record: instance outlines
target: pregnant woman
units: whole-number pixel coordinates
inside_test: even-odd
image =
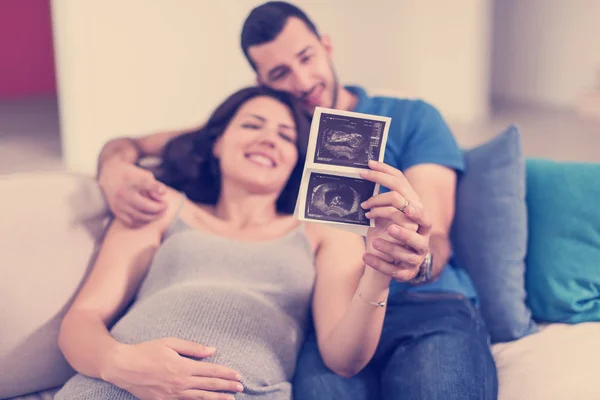
[[[254,87],[237,91],[216,109],[205,126],[196,132],[174,139],[166,147],[159,176],[169,187],[165,195],[168,210],[159,218],[140,227],[129,227],[115,218],[108,228],[92,270],[63,321],[59,337],[60,348],[77,373],[56,395],[56,400],[111,399],[291,399],[291,383],[299,350],[312,314],[320,351],[329,369],[348,377],[360,371],[373,357],[381,332],[391,274],[410,274],[393,262],[402,262],[402,253],[387,234],[389,226],[403,223],[403,214],[390,203],[390,193],[374,196],[372,212],[379,208],[376,227],[369,230],[365,246],[364,238],[321,224],[300,224],[293,216],[308,140],[308,126],[297,106],[285,95]],[[379,162],[364,177],[390,188],[393,194],[415,195],[400,187],[399,171]],[[386,252],[374,250],[373,240],[388,242]]]

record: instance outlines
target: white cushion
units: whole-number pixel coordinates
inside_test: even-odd
[[[109,214],[100,189],[93,178],[66,173],[23,173],[0,176],[0,304],[0,398],[22,395],[62,385],[74,372],[64,359],[57,345],[57,336],[61,319],[90,266],[90,262],[108,220]]]
[[[17,397],[12,398],[9,400],[53,400],[55,395],[57,391],[58,393],[59,388],[53,388],[55,389],[51,389],[36,393]]]
[[[495,344],[492,349],[497,364],[499,379],[499,400],[600,400],[600,394],[600,323],[593,322],[575,325],[555,324],[544,326],[540,332],[513,342]]]

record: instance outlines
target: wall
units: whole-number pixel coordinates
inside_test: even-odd
[[[435,0],[387,0],[369,3],[362,0],[339,1],[323,1],[318,6],[313,2],[305,7],[316,20],[333,35],[337,49],[337,67],[344,81],[358,82],[372,89],[388,89],[424,98],[439,108],[447,119],[466,122],[487,117],[488,113],[490,49],[491,31],[491,2],[487,0],[462,0],[458,2]],[[333,17],[338,13],[341,3],[348,12],[344,19]]]
[[[50,0],[0,0],[0,99],[12,99],[30,96],[53,95],[56,91],[50,5]]]
[[[578,96],[595,84],[596,76],[600,74],[600,25],[598,21],[600,14],[600,0],[496,0],[494,7],[494,30],[493,73],[492,88],[494,97],[567,108],[573,107]]]
[[[242,23],[250,9],[263,1],[251,0],[224,0],[219,2],[190,0],[107,0],[94,2],[54,0],[53,5],[64,155],[68,168],[87,173],[93,173],[98,153],[107,139],[124,135],[136,136],[162,130],[192,127],[204,121],[213,108],[230,92],[254,82],[254,76],[239,47],[239,36]],[[448,119],[467,120],[482,118],[487,115],[488,76],[488,42],[489,0],[461,0],[460,4],[431,0],[378,1],[368,5],[362,0],[306,0],[295,2],[313,18],[321,30],[332,35],[337,72],[344,83],[359,83],[370,89],[384,89],[423,97],[437,106]],[[339,11],[347,13],[342,19]]]

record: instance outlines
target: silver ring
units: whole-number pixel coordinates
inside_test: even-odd
[[[409,200],[405,198],[405,202],[403,206],[402,206],[400,210],[403,214],[405,210],[410,204],[410,201]]]

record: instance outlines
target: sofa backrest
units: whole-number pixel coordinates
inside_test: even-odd
[[[0,176],[0,298],[0,398],[15,396],[60,385],[74,373],[63,357],[57,345],[57,338],[60,322],[91,265],[94,254],[101,239],[110,215],[99,187],[93,178],[69,173],[58,172],[54,173],[25,173]]]

